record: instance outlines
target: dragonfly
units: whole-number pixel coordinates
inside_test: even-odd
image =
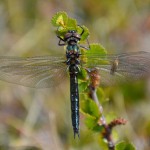
[[[108,86],[124,81],[128,81],[137,80],[146,77],[150,77],[150,53],[142,51],[136,52],[119,54],[115,55],[106,55],[108,56],[100,55],[98,52],[96,52],[85,57],[92,63],[86,63],[86,61],[83,61],[84,54],[81,53],[81,49],[85,49],[86,51],[90,51],[90,46],[88,40],[87,41],[88,46],[84,46],[79,43],[84,32],[84,30],[81,26],[83,32],[79,33],[75,30],[68,30],[64,37],[57,36],[59,40],[58,45],[61,46],[66,46],[66,52],[63,57],[62,55],[57,56],[50,55],[52,56],[44,56],[28,57],[24,58],[8,56],[0,56],[0,80],[1,80],[21,85],[34,88],[49,88],[60,83],[69,73],[70,81],[70,90],[71,112],[72,123],[74,134],[74,138],[77,134],[79,137],[79,97],[78,80],[78,76],[82,68],[88,70],[94,68],[98,68],[100,75],[101,85]],[[102,61],[108,61],[105,65]]]

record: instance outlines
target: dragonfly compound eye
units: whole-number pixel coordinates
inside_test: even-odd
[[[71,30],[69,31],[65,34],[64,39],[65,41],[69,41],[73,39],[77,41],[79,41],[81,37],[80,38],[80,34],[78,34],[75,30]]]

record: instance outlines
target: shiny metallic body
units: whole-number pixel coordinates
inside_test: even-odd
[[[67,64],[70,76],[70,94],[71,106],[71,110],[72,124],[74,132],[74,138],[76,135],[77,134],[79,138],[79,98],[78,81],[78,77],[77,77],[80,70],[80,63],[79,56],[81,55],[78,43],[80,40],[80,38],[84,31],[80,34],[73,30],[67,32],[63,39],[58,36],[58,37],[60,40],[58,44],[61,46],[67,45],[66,52],[66,64]]]

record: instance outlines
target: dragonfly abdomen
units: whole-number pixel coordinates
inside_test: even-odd
[[[78,72],[77,69],[78,71],[78,66],[76,65],[71,65],[69,66],[70,76],[70,94],[71,92],[70,96],[71,104],[71,108],[72,124],[74,132],[74,138],[76,135],[76,133],[79,137],[79,96],[78,85],[78,81],[77,76]]]

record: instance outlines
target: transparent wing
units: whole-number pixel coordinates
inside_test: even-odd
[[[99,69],[101,78],[101,84],[107,86],[115,84],[119,82],[137,80],[146,77],[150,76],[150,53],[141,51],[139,52],[129,53],[117,55],[114,55],[102,56],[94,54],[90,56],[88,56],[90,60],[91,63],[87,65],[85,64],[86,67],[91,68],[97,67]],[[115,69],[113,73],[111,73],[114,63],[117,59],[118,64],[116,66],[116,71]],[[105,62],[107,63],[104,63]]]
[[[12,57],[6,57],[0,56],[0,80],[1,80],[13,83],[18,84],[25,86],[37,88],[47,88],[55,85],[60,83],[63,79],[66,74],[66,68],[65,59],[62,57],[45,56],[39,57],[22,58]]]
[[[124,75],[126,77],[131,80],[134,79],[132,80],[137,80],[141,78],[143,78],[147,76],[150,76],[150,53],[146,52],[137,52],[139,53],[125,54],[118,56],[118,66],[116,72],[118,72],[120,74]]]

